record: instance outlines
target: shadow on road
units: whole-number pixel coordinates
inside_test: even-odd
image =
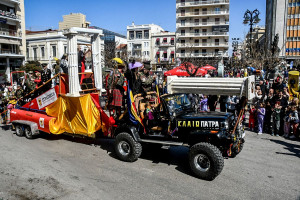
[[[287,142],[290,140],[284,141],[280,140],[270,139],[265,138],[265,140],[268,140],[275,143],[285,146],[284,149],[288,150],[289,152],[290,150],[290,153],[276,152],[278,154],[288,155],[295,156],[299,158],[300,158],[300,145],[294,144]]]

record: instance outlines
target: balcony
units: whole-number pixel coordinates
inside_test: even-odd
[[[10,37],[15,38],[21,39],[22,34],[21,32],[17,32],[17,31],[12,29],[0,28],[0,36]]]
[[[177,3],[176,9],[186,7],[191,7],[206,6],[210,6],[226,4],[230,5],[229,4],[229,0],[205,0],[207,1],[200,0],[202,1],[187,2]]]
[[[228,52],[222,53],[221,55],[218,53],[212,52],[209,52],[205,53],[179,53],[178,56],[179,57],[183,58],[186,57],[184,58],[189,57],[194,57],[198,58],[205,57],[217,57],[221,56],[224,57],[228,57]]]
[[[7,19],[11,19],[15,20],[20,21],[21,19],[20,15],[17,15],[14,13],[7,11],[0,10],[0,17],[3,18]]]
[[[11,2],[15,3],[20,4],[20,0],[5,0],[3,1]]]
[[[179,38],[186,37],[212,37],[217,36],[215,37],[224,36],[229,36],[229,33],[227,32],[203,32],[199,33],[186,33],[183,35],[182,36],[180,32],[177,37],[181,37]]]
[[[229,25],[229,21],[224,21],[220,22],[197,22],[187,23],[179,24],[178,23],[177,28],[188,27],[194,27],[207,26],[222,25]]]
[[[229,46],[228,42],[224,42],[220,43],[222,42],[215,43],[217,42],[210,43],[206,42],[208,43],[203,43],[204,42],[200,43],[178,43],[177,49],[178,48],[192,48],[197,47],[195,48],[202,47],[222,47],[226,48],[227,47],[228,49],[228,44]]]
[[[161,60],[158,61],[157,57],[155,61],[156,64],[161,63],[167,63],[171,64],[175,63],[175,58],[174,57],[171,57],[167,58],[158,58]]]
[[[156,42],[156,46],[164,47],[173,46],[175,45],[175,43],[168,42],[164,42],[157,44]]]
[[[229,11],[227,10],[224,10],[220,11],[206,11],[192,12],[188,12],[184,14],[178,13],[177,16],[178,18],[191,17],[207,16],[212,15],[212,16],[215,15],[229,15]]]

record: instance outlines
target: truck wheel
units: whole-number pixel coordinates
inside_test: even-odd
[[[140,143],[134,140],[134,138],[129,134],[125,132],[122,132],[116,136],[115,145],[115,149],[116,153],[121,160],[128,162],[132,162],[137,160],[141,154],[142,150],[142,147]]]
[[[24,130],[25,136],[27,139],[33,139],[33,136],[30,126],[25,126]]]
[[[189,163],[192,170],[196,175],[198,177],[202,179],[208,180],[212,180],[216,178],[221,172],[223,168],[224,164],[224,160],[222,155],[220,151],[217,147],[212,145],[208,143],[199,143],[197,144],[196,144],[190,148],[189,157]]]
[[[22,125],[17,124],[15,127],[16,133],[17,136],[22,137],[24,134],[24,130]]]

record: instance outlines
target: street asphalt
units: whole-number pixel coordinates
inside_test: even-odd
[[[16,136],[11,130],[5,130],[5,126],[0,128],[0,200],[13,199],[59,199],[82,200],[95,199],[108,200],[173,199],[183,200],[194,199],[231,199],[251,199],[256,200],[261,199],[300,200],[300,142],[263,134],[259,135],[251,132],[246,132],[246,142],[243,150],[236,158],[226,159],[224,168],[220,175],[213,181],[206,181],[194,177],[188,165],[188,149],[184,147],[175,147],[160,150],[144,149],[141,158],[133,163],[123,162],[117,159],[113,150],[113,141],[105,139],[95,140],[73,138],[69,136],[41,135],[37,138],[32,140]]]

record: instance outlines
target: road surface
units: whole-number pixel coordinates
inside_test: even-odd
[[[120,199],[124,200],[145,199],[176,199],[180,200],[197,199],[273,199],[300,199],[300,142],[288,140],[281,137],[274,137],[267,135],[258,135],[250,132],[246,132],[246,142],[243,150],[236,158],[226,159],[224,168],[220,175],[213,181],[205,181],[194,177],[188,165],[187,158],[188,149],[184,147],[173,147],[169,149],[154,150],[148,149],[144,151],[140,159],[133,163],[128,163],[118,160],[113,151],[113,140],[98,140],[94,142],[89,140],[74,138],[66,136],[42,135],[36,139],[32,140],[16,136],[13,132],[2,127],[0,131],[0,199],[73,199],[98,199],[105,200]]]

